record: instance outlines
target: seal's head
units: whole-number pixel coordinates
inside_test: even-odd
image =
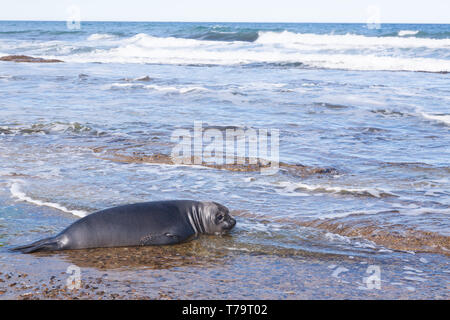
[[[202,202],[198,210],[194,210],[191,223],[195,229],[196,233],[211,234],[217,234],[215,235],[223,234],[231,230],[236,224],[236,220],[231,216],[228,208],[218,203],[214,202]]]

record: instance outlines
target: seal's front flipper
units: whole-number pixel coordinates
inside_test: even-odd
[[[169,233],[166,233],[162,234],[150,234],[144,237],[140,240],[140,245],[144,246],[153,245],[154,245],[177,244],[183,241],[182,237],[179,236],[175,234]]]
[[[57,241],[54,237],[50,237],[35,242],[28,245],[21,246],[10,249],[10,251],[19,251],[23,253],[30,253],[40,251],[51,251],[58,250],[59,246]]]

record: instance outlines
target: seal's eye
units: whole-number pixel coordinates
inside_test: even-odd
[[[219,214],[216,216],[216,220],[219,222],[223,220],[224,216],[223,214]]]

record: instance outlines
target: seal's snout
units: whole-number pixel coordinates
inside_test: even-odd
[[[236,224],[236,219],[232,218],[234,217],[228,216],[227,223],[227,231],[229,231],[234,228],[234,227]]]
[[[231,217],[230,218],[230,229],[232,229],[236,224],[236,219],[235,219]]]

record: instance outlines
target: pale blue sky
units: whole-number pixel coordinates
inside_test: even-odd
[[[17,0],[9,1],[3,0],[0,11],[0,20],[67,20],[69,13],[68,8],[72,5],[79,7],[82,21],[102,20],[123,21],[212,21],[216,22],[235,21],[262,22],[365,22],[374,14],[373,8],[368,10],[368,6],[377,6],[381,23],[397,22],[402,23],[450,23],[450,0],[371,0],[310,0],[306,1],[300,0],[157,0],[41,0]]]

